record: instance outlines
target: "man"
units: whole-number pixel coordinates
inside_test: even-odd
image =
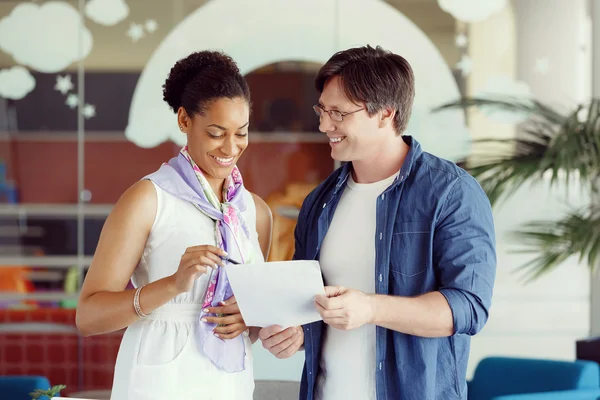
[[[332,158],[347,163],[318,186],[304,201],[295,232],[296,246],[294,259],[319,259],[326,286],[326,296],[316,296],[315,305],[324,320],[298,328],[267,327],[259,333],[264,347],[280,358],[289,357],[304,346],[305,360],[300,397],[307,400],[368,399],[436,400],[467,399],[466,372],[471,337],[482,329],[488,318],[496,267],[494,228],[490,204],[479,184],[466,172],[452,163],[424,152],[418,142],[410,136],[402,136],[410,116],[414,95],[414,76],[409,63],[399,55],[369,46],[338,52],[320,69],[315,84],[321,95],[315,110],[320,118],[320,130],[329,137]]]

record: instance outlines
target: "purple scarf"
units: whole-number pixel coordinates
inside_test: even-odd
[[[215,221],[215,233],[216,245],[226,251],[231,259],[244,263],[251,262],[254,257],[255,251],[250,238],[250,233],[240,213],[246,209],[243,194],[244,190],[243,181],[236,166],[225,182],[223,189],[223,203],[219,203],[218,199],[200,169],[190,157],[185,146],[177,157],[172,158],[168,163],[162,165],[159,170],[145,177],[167,192],[194,205],[200,211]],[[216,366],[228,372],[238,372],[245,369],[245,343],[241,335],[233,339],[225,340],[215,337],[213,331],[215,324],[200,322],[200,344],[203,351]],[[212,271],[202,308],[221,306],[220,302],[232,297],[233,293],[224,269],[220,266],[216,271]]]

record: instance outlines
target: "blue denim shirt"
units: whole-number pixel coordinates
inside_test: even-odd
[[[402,136],[410,148],[397,178],[377,199],[376,232],[374,240],[376,247],[375,275],[376,293],[397,296],[416,296],[437,290],[445,296],[453,315],[454,333],[451,337],[428,338],[409,335],[380,327],[376,328],[376,364],[372,366],[376,372],[376,391],[378,400],[436,400],[467,399],[466,372],[470,346],[470,337],[480,331],[488,319],[496,268],[495,237],[491,207],[486,195],[476,180],[455,164],[422,151],[420,144],[409,136]],[[295,259],[319,259],[319,251],[352,168],[349,162],[336,171],[307,196],[301,209],[295,233]],[[300,393],[300,400],[312,400],[321,356],[323,321],[303,326],[305,337],[305,360]]]

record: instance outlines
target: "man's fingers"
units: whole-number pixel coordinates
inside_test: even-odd
[[[341,309],[344,305],[344,298],[340,297],[329,298],[322,295],[317,295],[315,298],[315,302],[323,308],[329,310]]]
[[[345,293],[346,289],[344,287],[338,286],[325,286],[325,295],[330,298],[339,296]]]
[[[284,330],[284,328],[278,325],[274,325],[260,329],[258,334],[260,341],[265,340],[274,335]]]
[[[288,358],[295,354],[300,348],[303,344],[303,336],[301,333],[296,339],[292,345],[291,345],[286,349],[279,353],[277,357],[281,359],[286,358]]]
[[[318,302],[315,302],[315,307],[317,311],[318,311],[322,318],[324,317],[324,313],[326,310],[325,308],[321,306]]]
[[[316,295],[315,298],[315,304],[323,308],[326,308],[328,304],[329,300],[329,298],[328,298],[323,295]]]
[[[297,330],[295,327],[291,327],[284,330],[262,341],[263,347],[269,350],[275,346],[279,345],[284,341],[291,337],[295,334]]]
[[[291,348],[289,347],[294,347],[299,338],[300,338],[301,334],[296,330],[293,336],[288,338],[277,345],[270,349],[271,353],[278,357],[284,357],[286,352]]]
[[[324,320],[330,318],[341,317],[344,315],[343,314],[341,309],[331,310],[326,309],[322,307],[318,304],[316,304],[316,308],[319,313]]]

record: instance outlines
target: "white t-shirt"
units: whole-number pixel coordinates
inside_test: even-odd
[[[392,184],[397,174],[381,181],[368,184],[357,184],[350,176],[321,247],[320,262],[325,284],[329,286],[341,286],[359,290],[369,294],[375,293],[375,256],[376,211],[377,197]],[[376,325],[365,325],[355,330],[343,331],[325,325],[320,367],[316,387],[316,400],[332,400],[347,399],[376,400]]]

